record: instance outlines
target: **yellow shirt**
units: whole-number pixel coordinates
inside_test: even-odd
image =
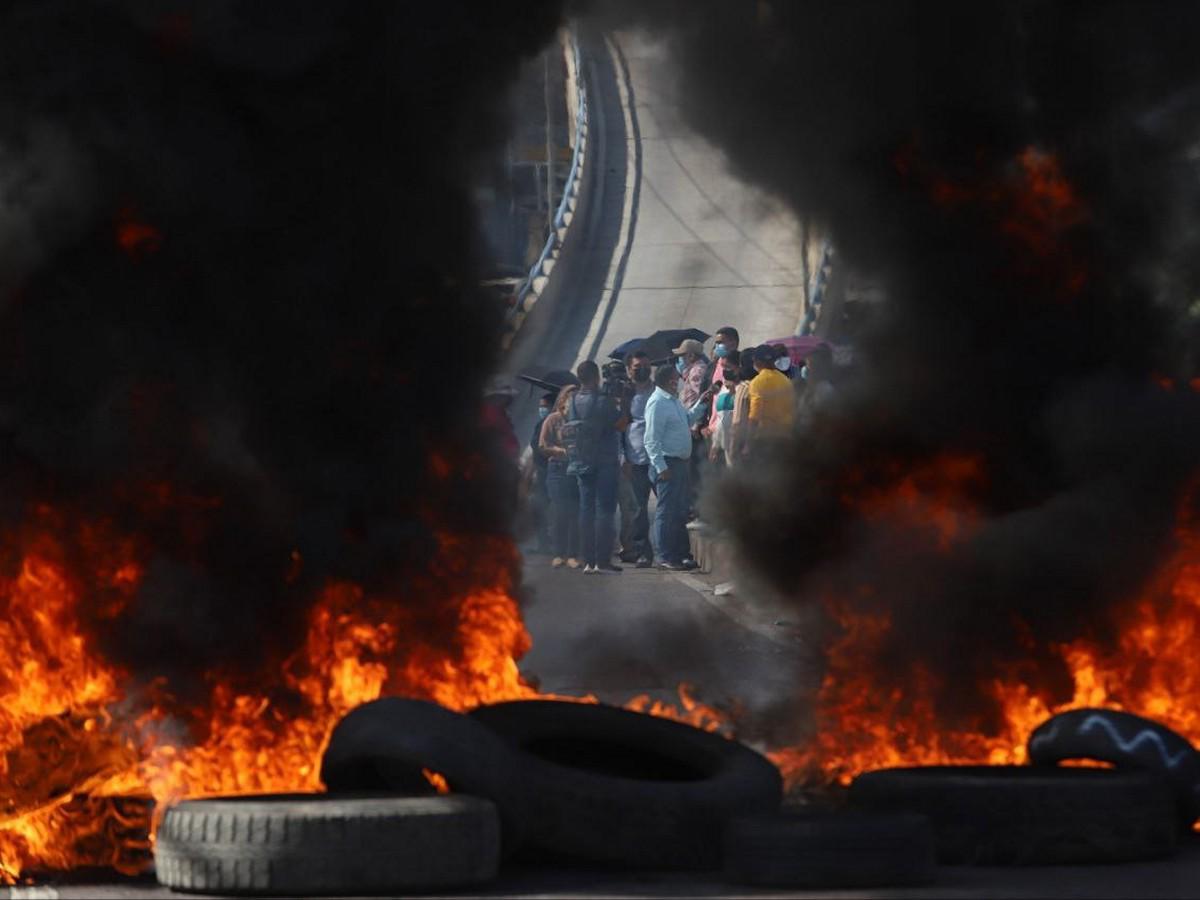
[[[795,394],[791,382],[786,376],[774,369],[766,369],[759,372],[756,377],[749,382],[749,419],[759,424],[760,428],[769,433],[780,433],[788,431],[792,428],[795,414]]]

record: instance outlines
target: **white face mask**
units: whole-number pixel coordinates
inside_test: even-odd
[[[783,372],[787,371],[790,367],[790,358],[786,355],[776,359],[774,365],[777,370]]]

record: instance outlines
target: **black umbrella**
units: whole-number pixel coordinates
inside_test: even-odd
[[[623,360],[628,352],[635,350],[645,350],[654,361],[661,361],[670,358],[674,349],[684,340],[693,339],[703,343],[711,335],[695,328],[682,329],[660,330],[647,337],[631,339],[618,346],[609,354],[610,358]]]
[[[524,368],[516,377],[547,392],[556,392],[566,385],[579,385],[579,379],[568,370],[536,365]]]

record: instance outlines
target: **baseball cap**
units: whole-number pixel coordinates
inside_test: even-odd
[[[672,355],[678,356],[687,353],[703,354],[703,345],[700,341],[693,339],[686,339],[681,342],[680,346],[671,350]]]

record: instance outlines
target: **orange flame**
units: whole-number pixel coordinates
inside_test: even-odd
[[[202,708],[180,708],[161,683],[134,692],[128,675],[103,660],[80,626],[82,588],[71,579],[62,549],[47,529],[21,541],[21,565],[13,578],[0,577],[0,655],[19,664],[0,670],[0,881],[14,883],[30,872],[103,865],[131,875],[148,865],[149,806],[136,804],[138,794],[154,798],[159,814],[171,800],[189,796],[322,790],[318,765],[334,725],[352,708],[386,694],[422,697],[462,711],[484,703],[543,696],[522,680],[516,662],[531,646],[508,580],[515,549],[506,538],[464,540],[442,534],[434,572],[460,571],[466,564],[481,587],[435,600],[454,615],[450,647],[423,639],[419,608],[368,597],[354,584],[330,583],[310,611],[305,643],[282,664],[276,681],[253,693],[240,692],[214,673],[210,696]],[[85,527],[83,540],[112,596],[88,605],[103,617],[115,616],[135,593],[142,571],[132,546]],[[714,729],[723,721],[719,712],[696,701],[686,685],[680,691],[682,709],[636,697],[631,706]],[[440,773],[425,774],[439,792],[449,788]],[[47,523],[62,526],[44,509]],[[596,702],[590,697],[561,699]]]
[[[1031,146],[1023,149],[1013,160],[1005,161],[998,175],[984,152],[977,153],[971,173],[950,178],[922,161],[917,140],[906,145],[893,157],[893,163],[901,178],[917,180],[937,207],[950,212],[972,211],[983,215],[1017,252],[1011,268],[1024,278],[1046,280],[1061,296],[1072,297],[1081,292],[1089,280],[1088,266],[1072,252],[1067,240],[1071,231],[1088,220],[1089,212],[1053,154]]]
[[[1075,708],[1100,707],[1125,710],[1158,720],[1195,743],[1200,743],[1200,675],[1190,661],[1200,634],[1200,528],[1190,512],[1196,496],[1190,490],[1180,510],[1175,550],[1120,620],[1119,645],[1107,651],[1083,638],[1054,647],[1072,677],[1069,700],[1039,685],[1036,671],[1006,672],[981,687],[1002,710],[998,723],[980,721],[964,727],[949,727],[930,700],[937,684],[934,673],[919,669],[909,682],[900,686],[871,665],[892,624],[886,615],[850,611],[849,604],[828,600],[825,608],[844,631],[829,650],[829,668],[817,695],[817,733],[810,744],[769,753],[791,785],[819,782],[847,784],[860,772],[891,766],[950,764],[1022,764],[1027,762],[1026,742],[1031,731],[1052,715]],[[953,492],[945,486],[919,493],[920,503],[909,500],[907,487],[894,492],[910,515],[924,515],[934,534],[941,535],[937,523],[948,515],[963,516]],[[951,503],[949,512],[938,504]]]

